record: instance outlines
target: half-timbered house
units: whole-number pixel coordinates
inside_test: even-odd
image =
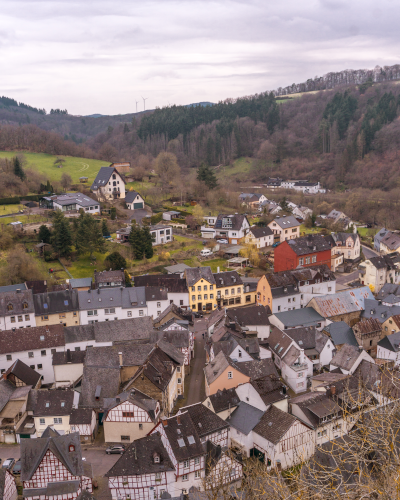
[[[11,474],[9,470],[1,468],[0,471],[0,498],[3,500],[17,500],[18,494],[16,483],[14,476]]]
[[[111,469],[105,475],[108,479],[108,485],[113,500],[153,500],[161,497],[162,492],[175,493],[174,485],[175,481],[175,469],[161,437],[158,433],[134,441]]]
[[[69,422],[71,432],[78,432],[80,436],[81,442],[86,443],[91,442],[94,440],[97,427],[97,420],[96,413],[92,409],[76,408],[71,411]]]
[[[124,443],[129,442],[129,443],[146,436],[153,428],[158,421],[160,413],[160,403],[137,390],[133,389],[118,395],[116,398],[106,399],[105,403],[108,407],[103,417],[104,434],[105,442],[113,443],[118,442]]]
[[[82,460],[82,455],[79,434],[73,433],[52,437],[21,440],[21,477],[24,499],[31,500],[52,500],[56,499],[69,500],[75,500],[84,489],[92,493],[92,478],[91,465],[87,462]]]

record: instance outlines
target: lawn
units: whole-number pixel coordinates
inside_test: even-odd
[[[217,174],[217,178],[223,183],[224,178],[243,174],[249,172],[252,166],[252,158],[243,157],[236,159],[232,166],[221,166]]]
[[[34,223],[47,221],[47,218],[43,216],[35,214],[30,214],[32,215],[19,215],[7,217],[1,217],[0,220],[0,225],[6,225],[12,223],[10,222],[15,222],[19,221],[24,224],[30,223]]]
[[[310,228],[305,227],[305,225],[303,224],[301,224],[300,229],[300,235],[302,236],[306,234],[317,234],[321,232],[323,228],[318,227]]]
[[[365,238],[368,237],[372,237],[376,234],[377,230],[372,228],[362,227],[361,228],[357,228],[357,231],[360,236],[361,237]]]
[[[31,153],[22,151],[18,152],[2,151],[0,154],[0,158],[11,158],[20,152],[26,157],[27,165],[23,168],[27,169],[31,168],[43,174],[49,181],[60,180],[64,172],[68,173],[71,177],[74,183],[78,183],[80,177],[84,176],[88,177],[87,185],[91,185],[101,166],[109,166],[110,162],[98,160],[82,158],[70,157],[61,155],[60,157],[65,159],[62,169],[55,166],[54,162],[57,158],[57,156],[41,153]]]
[[[17,213],[21,210],[25,209],[24,205],[16,204],[11,204],[9,205],[0,205],[0,216],[16,213]]]

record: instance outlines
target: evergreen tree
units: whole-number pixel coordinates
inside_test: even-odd
[[[148,227],[143,227],[141,231],[142,235],[144,250],[145,257],[148,259],[152,258],[154,253],[152,242],[152,239],[150,231]]]
[[[118,251],[113,252],[107,256],[104,262],[105,267],[108,269],[116,270],[125,269],[127,265],[126,260]]]
[[[139,226],[134,223],[132,226],[131,231],[129,237],[129,242],[132,247],[134,257],[136,260],[140,260],[143,258],[145,251],[145,247],[142,235],[142,232]]]
[[[38,238],[40,242],[46,243],[50,243],[51,239],[51,232],[47,226],[45,225],[41,225],[39,229]]]
[[[103,219],[102,222],[102,232],[103,236],[110,236],[110,232],[108,228],[106,219]]]
[[[100,225],[96,219],[90,214],[81,214],[78,229],[76,236],[76,249],[79,254],[89,253],[92,259],[95,251],[102,253],[105,251],[105,243]]]
[[[14,174],[22,180],[26,179],[25,178],[25,173],[18,157],[16,157],[13,159],[14,169]]]
[[[115,220],[116,218],[116,207],[111,207],[110,214],[110,216],[111,220]]]
[[[60,257],[64,257],[68,256],[71,252],[72,241],[70,228],[69,221],[65,218],[63,213],[59,210],[57,210],[53,220],[53,229],[52,244],[54,249]]]
[[[202,163],[199,168],[198,171],[197,179],[201,181],[206,182],[205,183],[209,189],[213,189],[217,187],[218,183],[214,172],[208,164],[204,163]]]

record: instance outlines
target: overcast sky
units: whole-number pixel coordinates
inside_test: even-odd
[[[146,110],[167,105],[219,100],[251,94],[299,82],[327,72],[396,64],[400,62],[398,26],[400,7],[398,0],[226,0],[203,0],[50,0],[2,0],[0,4],[0,93],[31,105],[46,108],[67,108],[71,114],[114,114],[134,112],[139,99],[138,110],[144,109],[141,97],[147,97]]]

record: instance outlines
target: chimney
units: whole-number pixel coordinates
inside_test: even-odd
[[[119,366],[122,367],[123,365],[123,353],[121,352],[118,353],[119,359]]]
[[[217,273],[220,273],[220,268],[218,265],[217,269]]]
[[[21,289],[18,288],[16,291],[16,293],[21,293]]]
[[[167,419],[163,419],[162,421],[163,427],[166,427],[164,428],[168,427],[168,423]]]
[[[331,389],[331,395],[335,395],[336,393],[336,386],[332,385],[330,389]]]
[[[177,418],[177,424],[180,425],[181,425],[181,420],[180,415],[177,415],[176,420]]]

